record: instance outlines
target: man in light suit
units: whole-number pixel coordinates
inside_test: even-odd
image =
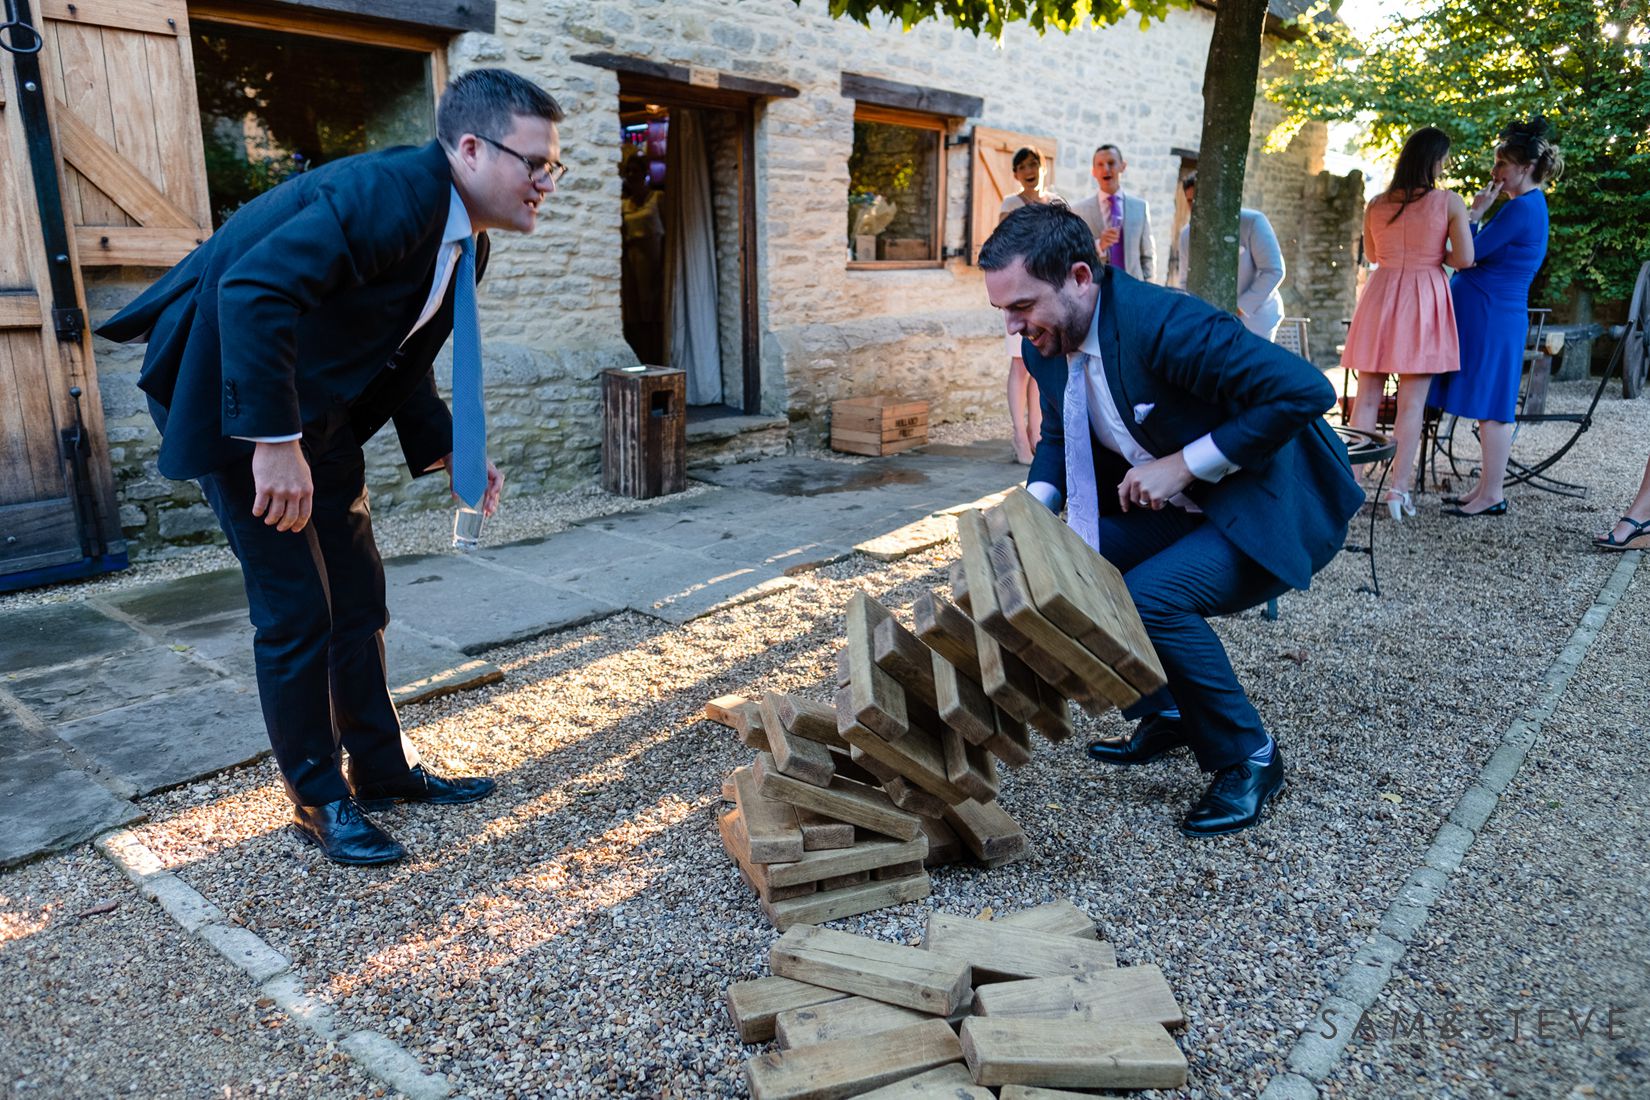
[[[1321,415],[1335,403],[1334,389],[1311,364],[1245,331],[1233,317],[1183,293],[1140,282],[1099,260],[1082,219],[1058,205],[1018,210],[1002,222],[978,255],[992,305],[1004,310],[1008,331],[1023,336],[1023,356],[1043,401],[1042,435],[1028,477],[1028,490],[1057,512],[1065,501],[1068,524],[1120,570],[1166,673],[1169,686],[1124,713],[1141,721],[1129,738],[1092,743],[1090,755],[1109,764],[1142,764],[1183,745],[1216,777],[1180,825],[1187,836],[1215,836],[1251,827],[1283,782],[1283,757],[1241,687],[1207,617],[1245,610],[1292,588],[1302,588],[1341,549],[1349,520],[1362,501],[1345,450]]]
[[[1121,183],[1126,164],[1119,146],[1107,144],[1097,148],[1093,156],[1091,173],[1099,188],[1098,193],[1076,203],[1072,208],[1083,220],[1093,234],[1101,261],[1121,268],[1136,279],[1151,282],[1155,276],[1155,246],[1151,229],[1148,204],[1143,199],[1123,193]]]
[[[239,209],[211,238],[98,331],[112,340],[149,342],[140,381],[162,436],[159,470],[173,479],[197,479],[243,569],[255,637],[256,668],[263,714],[298,832],[336,862],[359,865],[393,862],[406,851],[362,812],[405,801],[447,805],[473,802],[493,791],[491,778],[443,778],[426,769],[403,734],[388,689],[382,633],[387,621],[384,574],[371,529],[362,444],[391,418],[414,476],[447,469],[457,496],[488,514],[496,508],[503,478],[485,456],[475,285],[488,253],[487,229],[533,230],[539,206],[560,176],[557,103],[534,84],[507,71],[482,69],[455,78],[437,106],[438,141],[336,160],[282,184]],[[454,419],[436,391],[432,360],[454,332],[454,401],[461,414],[456,460]]]
[[[1241,208],[1239,232],[1238,315],[1247,329],[1268,341],[1274,338],[1283,317],[1283,303],[1278,289],[1285,276],[1284,260],[1275,232],[1263,212],[1249,208]],[[1179,263],[1177,285],[1184,290],[1188,280],[1189,224],[1180,231],[1178,249]],[[1196,175],[1193,171],[1181,182],[1189,208],[1195,205]]]

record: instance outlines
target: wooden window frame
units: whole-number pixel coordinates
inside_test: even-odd
[[[437,100],[447,83],[446,51],[453,35],[433,30],[426,31],[368,18],[329,14],[311,9],[298,12],[251,3],[236,3],[225,0],[190,1],[188,8],[191,24],[199,21],[277,31],[301,36],[316,37],[425,53],[430,57],[432,94]]]
[[[933,133],[937,187],[931,222],[931,238],[934,258],[922,260],[847,260],[846,270],[888,271],[892,270],[943,269],[945,265],[943,232],[947,199],[947,175],[946,140],[951,128],[950,116],[908,110],[855,101],[854,123],[873,122],[929,131]]]

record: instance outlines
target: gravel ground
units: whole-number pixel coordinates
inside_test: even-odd
[[[848,594],[863,587],[903,615],[921,588],[944,588],[954,543],[889,566],[858,557],[802,577],[798,588],[676,628],[631,614],[485,655],[508,672],[504,683],[404,710],[409,732],[437,770],[498,774],[502,789],[487,803],[451,810],[405,807],[381,818],[416,854],[399,868],[351,872],[319,861],[281,828],[283,801],[263,765],[144,800],[153,820],[138,835],[191,885],[283,952],[348,1027],[385,1031],[472,1096],[741,1096],[745,1058],[719,1000],[728,982],[761,974],[774,936],[716,842],[713,814],[722,775],[750,757],[727,731],[698,719],[704,701],[722,693],[796,689],[824,699]],[[835,923],[839,928],[913,942],[930,906],[957,913],[1006,912],[1066,894],[1091,912],[1125,963],[1158,962],[1188,1009],[1189,1096],[1252,1096],[1262,1087],[1436,831],[1595,596],[1616,561],[1585,546],[1638,484],[1650,404],[1609,401],[1560,473],[1596,486],[1592,502],[1516,490],[1511,517],[1473,522],[1438,516],[1436,496],[1406,525],[1378,521],[1383,598],[1366,595],[1367,561],[1345,553],[1305,592],[1284,597],[1278,623],[1248,613],[1218,622],[1240,676],[1283,746],[1292,782],[1263,829],[1199,844],[1178,835],[1177,818],[1204,786],[1188,757],[1142,769],[1103,772],[1083,759],[1082,742],[1124,728],[1116,715],[1083,718],[1075,742],[1049,748],[1005,781],[1003,803],[1035,840],[1035,858],[990,872],[955,867],[936,871],[934,899]],[[164,1091],[157,1077],[134,1068],[133,1088]],[[45,1052],[15,1055],[49,1076]],[[1580,387],[1566,386],[1557,401],[1583,401]]]
[[[1334,1097],[1432,1098],[1480,1096],[1625,1098],[1650,1096],[1650,854],[1650,765],[1642,749],[1650,730],[1650,687],[1644,677],[1644,623],[1650,619],[1650,571],[1641,566],[1533,751],[1437,904],[1417,946],[1402,961],[1326,1089]]]
[[[4,944],[0,997],[5,1005],[5,1042],[0,1044],[0,1096],[44,1100],[134,1093],[156,1097],[330,1096],[349,1097],[382,1095],[381,1086],[346,1056],[266,1002],[258,1005],[248,980],[203,943],[183,933],[161,909],[144,899],[118,871],[89,848],[0,876],[0,943]],[[87,913],[113,903],[113,911]]]

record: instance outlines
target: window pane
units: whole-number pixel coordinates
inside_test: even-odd
[[[434,96],[427,53],[237,26],[199,22],[193,25],[194,52],[210,199],[215,227],[246,202],[293,175],[342,156],[404,144],[422,144],[434,137]]]
[[[854,147],[849,161],[850,185],[848,220],[848,255],[856,261],[885,260],[929,260],[937,258],[933,238],[938,180],[936,131],[879,122],[855,122]]]

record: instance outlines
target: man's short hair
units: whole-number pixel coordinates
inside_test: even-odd
[[[977,267],[986,272],[1007,269],[1017,258],[1022,260],[1028,273],[1058,289],[1066,284],[1072,265],[1081,262],[1098,272],[1100,263],[1093,236],[1085,222],[1061,201],[1025,205],[1006,217],[982,246],[977,261]]]
[[[437,135],[444,147],[453,148],[465,132],[499,139],[513,128],[516,116],[537,117],[559,124],[565,113],[551,96],[529,80],[505,69],[481,68],[466,72],[450,81],[439,102],[437,113]]]
[[[1104,151],[1110,150],[1116,153],[1118,159],[1121,161],[1126,159],[1120,147],[1113,143],[1105,143],[1096,147],[1093,155],[1097,155]]]

